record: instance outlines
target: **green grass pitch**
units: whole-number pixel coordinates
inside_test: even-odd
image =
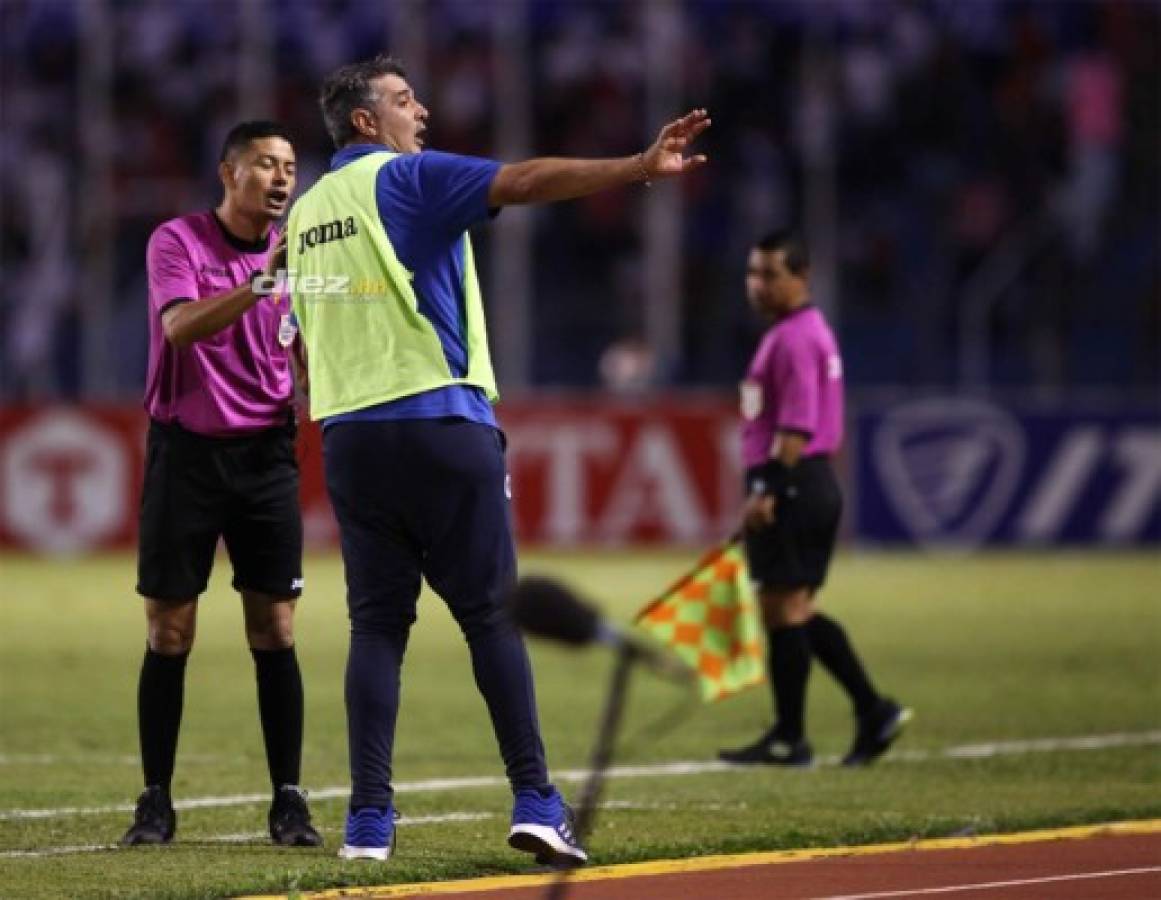
[[[1155,732],[1161,728],[1161,558],[1156,554],[989,555],[944,557],[846,552],[838,557],[822,603],[847,626],[880,686],[917,710],[917,718],[895,752],[870,770],[848,771],[825,765],[809,771],[749,770],[611,780],[590,846],[594,860],[605,863],[724,852],[840,844],[1161,816],[1161,755]],[[137,792],[135,683],[144,643],[143,618],[128,556],[56,562],[0,556],[0,897],[208,897],[527,871],[528,861],[505,846],[509,798],[503,784],[444,790],[402,790],[396,799],[405,816],[396,856],[387,865],[344,863],[335,858],[345,809],[341,795],[312,801],[328,845],[320,851],[273,849],[264,838],[266,802],[231,802],[180,811],[175,845],[141,850],[92,849],[115,843],[130,819],[126,811],[63,812],[131,803]],[[250,660],[225,560],[220,558],[209,594],[203,598],[197,644],[189,665],[184,722],[174,789],[177,800],[268,793]],[[423,598],[406,665],[395,762],[397,782],[503,774],[485,712],[474,686],[463,641],[440,600]],[[341,563],[330,556],[309,558],[297,629],[307,693],[304,785],[317,791],[348,785],[342,691],[346,630]],[[711,760],[718,747],[747,741],[769,722],[770,704],[764,687],[719,704],[696,707],[678,727],[657,738],[648,726],[682,699],[677,687],[635,674],[618,765]],[[554,770],[584,768],[611,665],[608,653],[532,645],[544,733]],[[622,621],[697,557],[697,552],[524,555],[522,569],[563,576],[602,602],[611,617]],[[810,688],[808,729],[820,756],[840,754],[852,736],[849,712],[838,690],[817,667]],[[1040,739],[1131,734],[1123,746],[948,757],[946,749],[965,745]],[[52,810],[34,819],[15,811]]]

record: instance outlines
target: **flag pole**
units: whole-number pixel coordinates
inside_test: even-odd
[[[596,742],[593,749],[589,774],[582,791],[575,824],[577,840],[583,847],[595,821],[596,811],[604,785],[606,772],[612,760],[617,735],[623,716],[632,666],[639,656],[639,650],[628,643],[618,646],[615,665],[606,697]],[[566,896],[572,868],[563,868],[546,892],[546,900],[561,900]]]

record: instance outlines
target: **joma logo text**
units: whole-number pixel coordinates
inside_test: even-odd
[[[337,219],[308,228],[304,231],[298,233],[298,253],[303,254],[306,249],[315,247],[317,245],[347,238],[359,234],[354,216],[349,216],[342,220]]]

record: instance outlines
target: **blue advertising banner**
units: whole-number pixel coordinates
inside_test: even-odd
[[[1161,544],[1161,413],[1154,409],[1112,413],[1023,409],[958,397],[927,399],[858,414],[855,431],[856,534],[862,540],[964,548],[982,545],[1038,545],[1071,544],[1128,545]]]

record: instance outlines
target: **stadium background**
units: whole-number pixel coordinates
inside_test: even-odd
[[[276,116],[295,132],[303,187],[324,170],[330,151],[314,97],[323,72],[386,48],[404,58],[430,111],[433,147],[512,160],[538,154],[603,155],[635,152],[667,116],[692,104],[710,108],[716,124],[704,140],[713,165],[680,185],[633,188],[542,209],[510,209],[478,234],[494,354],[508,404],[520,534],[526,544],[704,543],[728,529],[738,491],[733,389],[760,332],[741,298],[746,242],[775,223],[801,222],[815,253],[816,298],[839,328],[852,395],[849,532],[863,542],[1137,543],[1161,540],[1158,403],[1161,302],[1158,256],[1158,5],[1150,2],[640,2],[151,2],[3,0],[0,368],[4,457],[0,466],[0,540],[52,552],[128,545],[132,536],[142,420],[137,412],[147,351],[143,246],[158,221],[217,201],[216,154],[225,129],[241,117]],[[304,451],[311,537],[323,546],[334,538],[310,445]]]
[[[225,129],[242,117],[277,116],[295,131],[302,189],[323,171],[330,153],[314,98],[324,72],[386,48],[405,58],[431,116],[432,146],[511,160],[542,153],[592,155],[636,152],[675,111],[706,105],[715,123],[704,139],[712,165],[680,185],[637,187],[542,209],[509,209],[476,234],[513,473],[523,566],[582,586],[621,622],[734,525],[737,501],[736,384],[761,331],[744,306],[741,280],[748,241],[776,223],[801,221],[815,253],[817,298],[841,333],[850,392],[846,533],[824,602],[850,629],[881,683],[919,711],[902,745],[869,771],[843,773],[831,764],[850,740],[849,709],[824,677],[811,683],[810,734],[824,766],[812,773],[704,771],[716,748],[769,724],[765,690],[693,711],[659,741],[649,729],[675,690],[643,675],[635,681],[617,761],[654,770],[694,760],[693,775],[614,779],[591,846],[600,862],[852,844],[1161,817],[1159,636],[1161,632],[1161,203],[1159,199],[1161,3],[1127,0],[804,0],[776,2],[652,2],[189,0],[0,0],[0,897],[201,897],[520,871],[500,836],[510,803],[454,622],[428,597],[411,641],[396,763],[403,784],[400,852],[387,868],[355,871],[332,858],[342,827],[347,779],[341,680],[348,632],[332,520],[320,487],[317,436],[308,429],[300,446],[311,552],[298,632],[308,703],[304,774],[329,850],[290,856],[265,844],[262,745],[227,567],[219,564],[200,612],[175,789],[182,806],[179,839],[161,855],[115,851],[139,783],[133,698],[142,632],[132,556],[144,419],[140,404],[146,354],[145,239],[160,220],[217,202],[216,158]],[[591,746],[610,660],[533,643],[543,726],[555,772],[573,796]],[[480,786],[429,791],[457,780]]]

